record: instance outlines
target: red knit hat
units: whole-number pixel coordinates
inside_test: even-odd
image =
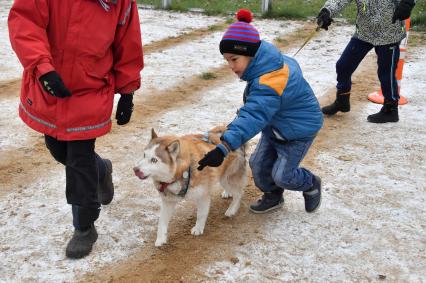
[[[238,21],[230,25],[226,31],[221,41],[219,46],[221,54],[225,53],[229,53],[254,57],[260,45],[260,40],[259,33],[250,23],[252,20],[252,11],[241,9],[237,12],[236,17]]]

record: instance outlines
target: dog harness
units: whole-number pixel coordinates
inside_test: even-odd
[[[184,198],[189,189],[190,184],[191,172],[191,167],[189,167],[188,170],[183,173],[182,178],[183,182],[181,190],[176,194],[176,195]],[[160,182],[160,186],[159,190],[161,193],[165,193],[165,191],[168,187],[170,185],[180,180],[177,180],[170,183]]]

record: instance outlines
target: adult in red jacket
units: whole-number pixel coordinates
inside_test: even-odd
[[[89,254],[98,236],[94,224],[99,215],[100,204],[109,204],[113,199],[112,166],[110,160],[100,158],[95,151],[95,139],[110,132],[114,93],[122,94],[117,106],[116,120],[120,126],[129,122],[133,108],[133,94],[140,86],[140,73],[143,67],[143,57],[139,18],[135,0],[15,0],[10,12],[8,22],[11,44],[24,68],[19,109],[20,116],[27,125],[35,130],[44,134],[47,147],[55,159],[66,167],[66,195],[68,203],[72,205],[74,233],[66,248],[66,256],[73,258],[80,258]]]

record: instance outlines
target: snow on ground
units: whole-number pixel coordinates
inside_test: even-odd
[[[337,61],[342,53],[344,48],[349,41],[354,32],[354,26],[343,26],[345,25],[333,28],[328,31],[320,30],[319,35],[311,40],[295,57],[295,58],[300,64],[304,74],[314,91],[317,97],[321,96],[335,83],[336,79],[335,65]],[[288,53],[289,56],[293,56],[298,48],[297,49]]]
[[[139,14],[141,25],[143,44],[147,44],[167,38],[172,37],[176,37],[196,29],[205,28],[225,20],[223,18],[206,16],[201,14],[189,13],[179,13],[166,11],[145,9],[139,9]]]
[[[18,115],[18,102],[17,98],[11,98],[9,99],[4,99],[0,100],[0,109],[3,109],[0,112],[0,129],[7,129],[5,128],[13,129],[25,127],[22,121]],[[23,145],[27,139],[31,134],[31,129],[27,129],[22,131],[0,131],[0,149],[13,148],[17,148]]]
[[[345,162],[326,152],[321,153],[317,158],[327,170],[323,177],[325,193],[322,209],[317,214],[308,215],[304,212],[301,195],[287,192],[285,210],[265,216],[262,237],[258,242],[253,241],[236,250],[240,261],[236,265],[225,261],[202,267],[201,271],[214,281],[227,282],[243,281],[253,282],[297,280],[340,281],[374,278],[392,265],[399,273],[402,281],[421,281],[424,273],[409,257],[420,259],[425,246],[425,211],[422,205],[425,200],[425,156],[417,153],[425,151],[425,100],[421,92],[426,86],[421,72],[425,67],[424,48],[411,57],[404,70],[403,90],[410,99],[410,104],[401,108],[401,122],[396,125],[377,126],[365,123],[366,114],[377,110],[377,106],[370,104],[354,123],[360,124],[360,131],[354,134],[354,139],[383,141],[383,146],[365,155],[366,147],[350,148],[340,145],[341,154],[349,155],[355,162]],[[129,188],[118,188],[114,203],[103,209],[97,225],[100,236],[93,253],[85,259],[73,261],[64,258],[64,237],[70,238],[71,209],[66,203],[63,190],[64,174],[58,167],[28,186],[0,199],[0,250],[3,255],[0,266],[0,282],[49,282],[72,281],[75,276],[127,257],[144,248],[144,242],[156,229],[159,200],[150,183],[141,183],[128,172],[122,175],[114,173],[114,182],[119,185],[124,178],[129,178]],[[184,84],[187,78],[224,64],[216,47],[222,34],[218,31],[205,38],[186,43],[146,56],[147,68],[143,71],[144,87],[154,89],[173,89],[174,85]],[[231,120],[241,102],[244,83],[236,80],[206,91],[200,100],[182,108],[170,111],[159,117],[156,127],[160,134],[186,134],[188,128],[193,132],[203,132],[212,126]],[[352,33],[352,27],[340,27],[323,32],[297,55],[305,75],[318,96],[335,85],[334,65]],[[218,18],[147,10],[141,10],[141,15],[144,43],[153,42],[177,33],[212,24]],[[17,98],[0,101],[4,114],[0,114],[0,145],[2,150],[25,144],[25,133],[14,136],[15,121]],[[271,38],[290,32],[301,24],[267,20],[253,22],[264,38],[268,34]],[[393,241],[401,241],[401,250],[388,250],[389,243],[380,236],[384,233],[391,234]],[[133,137],[141,144],[147,143],[148,130]],[[363,258],[364,266],[355,268],[351,265]],[[13,62],[13,54],[1,58]],[[372,173],[378,178],[367,182]],[[217,270],[227,271],[218,278]],[[11,67],[11,71],[17,78],[19,73]],[[386,205],[388,201],[393,205],[390,211]],[[8,42],[7,38],[0,37],[1,42]],[[199,116],[194,120],[194,108]],[[5,28],[2,21],[0,36]],[[329,235],[337,229],[341,233]],[[157,29],[165,22],[164,29]],[[290,56],[297,50],[290,50]]]
[[[145,67],[143,71],[144,88],[164,90],[165,89],[171,89],[175,86],[179,86],[184,79],[201,74],[213,68],[223,66],[225,62],[219,51],[219,43],[223,35],[223,31],[212,33],[207,37],[187,43],[180,44],[172,48],[145,56]],[[271,41],[277,37],[287,34],[301,27],[300,23],[292,21],[285,22],[265,20],[259,20],[254,23],[264,39]]]
[[[0,53],[0,81],[10,80],[19,78],[20,75],[23,69],[15,55],[10,44],[8,31],[7,24],[7,20],[9,11],[13,1],[0,0],[0,40],[1,44]]]

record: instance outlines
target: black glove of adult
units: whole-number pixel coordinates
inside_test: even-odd
[[[317,23],[318,27],[328,30],[328,28],[332,22],[330,11],[323,7],[317,17]]]
[[[414,0],[401,0],[401,1],[398,6],[397,6],[392,19],[392,23],[395,23],[397,19],[398,20],[402,21],[408,19],[410,16],[412,10],[415,5],[415,4]]]
[[[198,162],[199,166],[197,169],[201,171],[202,170],[207,166],[213,167],[217,167],[221,165],[224,160],[225,156],[225,155],[222,150],[218,147],[216,147],[216,148],[207,153],[202,159]]]
[[[71,96],[71,92],[67,89],[58,73],[56,71],[52,71],[42,75],[39,79],[39,80],[42,85],[43,89],[51,95],[59,98],[63,98]]]
[[[121,96],[118,103],[116,113],[116,117],[117,123],[118,125],[122,125],[127,124],[130,120],[133,111],[133,107],[134,105],[132,101],[133,101],[133,93],[129,93],[131,94],[121,94]]]

